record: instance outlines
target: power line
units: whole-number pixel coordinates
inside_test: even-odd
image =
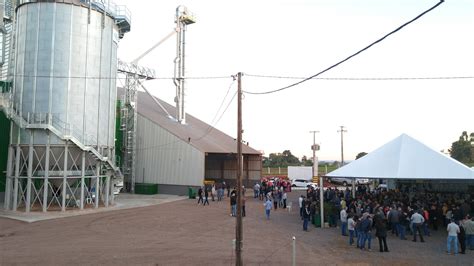
[[[382,41],[389,36],[397,32],[406,26],[417,20],[424,15],[438,7],[438,6],[444,2],[444,0],[440,0],[437,4],[425,11],[409,21],[405,23],[400,26],[369,45],[353,54],[333,65],[323,70],[316,74],[306,78],[302,80],[281,88],[264,92],[254,92],[244,91],[245,93],[258,95],[267,94],[278,92],[296,86],[316,77],[334,68],[356,56],[363,52],[367,50],[376,44]]]
[[[441,80],[464,79],[474,79],[474,76],[435,76],[431,77],[316,77],[311,80],[341,80],[362,81],[397,80]],[[298,79],[302,80],[308,77],[286,76],[271,75],[249,74],[245,73],[246,76],[251,77],[259,78],[280,79]]]
[[[237,94],[237,91],[236,91],[233,96],[224,110],[221,114],[217,121],[215,122],[214,126],[209,125],[206,131],[205,130],[205,134],[193,140],[199,140],[203,138],[209,134],[213,131],[215,127],[214,127],[221,119],[226,112],[230,105],[233,101],[235,98]]]
[[[85,79],[98,80],[121,79],[126,79],[126,77],[119,77],[120,73],[116,77],[104,76],[76,76],[54,75],[23,75],[19,74],[15,75],[9,75],[9,77],[14,77],[35,78],[44,78],[67,79]],[[228,75],[225,75],[227,76],[206,76],[184,77],[185,80],[204,80],[223,79],[227,79],[232,76]],[[175,78],[171,77],[158,77],[149,79],[150,80],[172,80]]]
[[[207,136],[209,134],[214,130],[214,126],[218,124],[221,119],[228,109],[231,104],[235,98],[237,94],[237,92],[235,92],[227,105],[220,115],[218,119],[214,122],[215,118],[218,116],[219,112],[223,105],[232,87],[236,80],[234,76],[232,76],[233,79],[227,90],[226,94],[223,99],[212,121],[210,123],[215,125],[209,125],[205,132],[202,136],[199,137],[194,139],[190,139],[191,141],[195,141],[200,140]],[[137,150],[141,150],[158,149],[156,148],[161,149],[166,146],[173,144],[179,141],[181,139],[175,140],[168,143],[145,147],[141,148],[137,148]]]
[[[217,110],[215,115],[211,121],[211,125],[212,124],[214,123],[216,118],[218,115],[218,114],[222,107],[232,87],[235,82],[235,80],[236,80],[234,76],[233,77],[231,84],[230,84],[226,93],[218,109]]]

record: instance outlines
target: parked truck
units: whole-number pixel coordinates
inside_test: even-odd
[[[313,179],[312,167],[302,166],[288,166],[288,179],[293,180],[298,179],[307,180],[309,181]]]

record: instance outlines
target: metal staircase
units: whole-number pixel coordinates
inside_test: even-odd
[[[96,139],[92,136],[86,136],[76,133],[81,132],[69,124],[60,120],[57,115],[49,113],[27,113],[27,118],[26,120],[11,107],[11,93],[7,92],[8,93],[0,93],[0,107],[9,119],[10,119],[21,128],[28,129],[40,129],[49,130],[61,139],[65,141],[70,141],[82,150],[89,152],[97,160],[103,162],[106,169],[113,170],[115,174],[122,176],[120,169],[116,166],[110,158],[101,154],[95,146],[84,144],[87,143],[97,143]]]

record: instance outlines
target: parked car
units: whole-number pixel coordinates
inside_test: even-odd
[[[317,187],[317,184],[314,183],[309,180],[299,179],[295,179],[291,181],[292,187],[301,187],[306,188],[310,185],[314,187]]]
[[[348,186],[346,185],[352,184],[353,178],[336,177],[332,177],[328,180],[332,183],[336,183],[341,184],[344,186]],[[364,179],[356,178],[356,185],[362,185],[369,184],[369,179]]]

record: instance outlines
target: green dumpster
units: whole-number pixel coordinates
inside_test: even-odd
[[[321,227],[321,218],[319,213],[316,213],[313,217],[313,225],[316,227]]]
[[[192,187],[188,187],[188,193],[189,199],[195,199],[196,197],[196,192],[194,188]]]
[[[135,193],[138,194],[142,194],[149,195],[158,194],[158,184],[140,183],[135,183]]]

